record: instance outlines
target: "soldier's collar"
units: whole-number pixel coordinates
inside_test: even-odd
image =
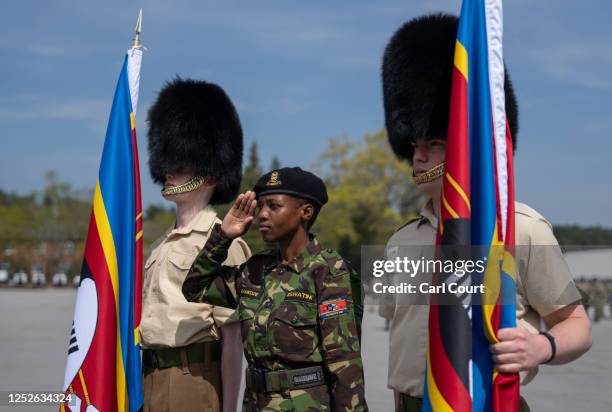
[[[429,199],[425,205],[421,208],[420,213],[420,219],[418,223],[418,227],[419,226],[427,221],[432,227],[437,228],[438,224],[438,218],[434,212],[433,205],[433,200]]]
[[[171,227],[167,235],[187,235],[194,231],[205,233],[209,231],[215,223],[216,213],[214,209],[210,205],[205,208],[199,211],[186,226],[180,229],[175,229]]]
[[[304,250],[290,262],[285,265],[297,273],[300,273],[303,269],[309,265],[316,255],[320,254],[322,247],[318,240],[314,234],[309,233],[309,241],[306,246]]]

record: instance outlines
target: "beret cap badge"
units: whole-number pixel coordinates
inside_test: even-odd
[[[277,171],[273,171],[271,174],[269,179],[267,183],[266,182],[266,186],[272,187],[274,186],[278,186],[282,184],[281,180],[279,180],[279,172]]]
[[[314,174],[297,167],[286,167],[274,170],[261,176],[252,189],[258,197],[274,194],[282,194],[305,199],[311,200],[320,207],[327,203],[328,199],[327,190],[324,181]]]

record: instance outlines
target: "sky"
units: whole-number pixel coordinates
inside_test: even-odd
[[[124,55],[131,42],[139,7],[143,8],[142,42],[147,48],[143,60],[137,117],[144,205],[163,202],[148,173],[146,147],[146,113],[160,88],[177,75],[215,82],[225,89],[237,107],[245,135],[245,149],[256,140],[264,167],[276,154],[285,166],[311,167],[332,137],[346,136],[353,141],[384,128],[380,67],[383,50],[392,33],[404,22],[421,14],[441,11],[459,14],[461,0],[347,1],[205,1],[201,0],[93,1],[5,1],[0,2],[0,190],[25,194],[45,187],[44,173],[54,169],[62,180],[78,188],[94,187],[111,103]],[[516,157],[516,197],[539,211],[554,224],[600,225],[612,229],[612,102],[612,2],[605,0],[512,0],[504,2],[504,57],[518,97],[520,127]]]

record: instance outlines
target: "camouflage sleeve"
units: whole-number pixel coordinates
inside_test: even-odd
[[[318,292],[319,319],[324,356],[324,368],[329,379],[331,398],[332,411],[368,411],[365,396],[363,365],[361,355],[360,334],[363,309],[361,298],[361,287],[355,284],[356,275],[338,255],[335,263],[323,275]]]
[[[226,260],[232,240],[224,237],[220,231],[220,225],[216,224],[213,228],[210,236],[205,245],[196,258],[186,277],[182,287],[183,294],[189,302],[202,302],[230,308],[237,308],[236,280],[245,268],[246,262],[239,266],[227,266],[221,264]]]

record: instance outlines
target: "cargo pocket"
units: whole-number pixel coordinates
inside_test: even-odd
[[[327,385],[323,384],[318,386],[304,389],[300,389],[290,390],[289,393],[296,411],[309,410],[307,411],[315,410],[319,412],[325,412],[330,410],[330,400],[329,389]]]
[[[292,362],[305,362],[320,361],[321,357],[319,353],[315,353],[319,343],[317,332],[317,308],[316,304],[297,301],[285,301],[280,305],[271,318],[269,328],[271,341],[270,346],[273,354]]]

